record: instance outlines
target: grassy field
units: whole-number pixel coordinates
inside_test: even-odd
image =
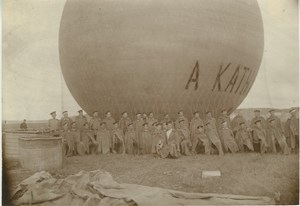
[[[274,197],[275,192],[281,192],[280,204],[297,204],[299,200],[299,176],[298,171],[299,165],[299,160],[298,155],[291,155],[287,156],[279,155],[263,155],[251,153],[249,154],[227,154],[223,157],[213,155],[209,156],[201,155],[182,157],[178,159],[156,159],[151,156],[132,156],[126,155],[123,157],[117,154],[101,155],[95,155],[80,157],[72,157],[64,159],[64,169],[50,172],[57,177],[64,177],[78,172],[82,170],[91,171],[89,170],[104,169],[111,173],[117,182],[132,183],[160,187],[190,192],[215,193],[246,195],[265,196]],[[21,168],[17,161],[10,161],[7,165],[7,169],[10,180],[13,187],[26,178],[34,173]],[[220,170],[223,176],[203,179],[201,176],[201,170]]]

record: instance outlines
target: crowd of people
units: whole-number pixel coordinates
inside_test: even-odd
[[[201,153],[208,155],[213,154],[225,155],[224,153],[248,152],[289,154],[292,152],[296,153],[298,148],[299,140],[299,133],[297,112],[294,108],[290,110],[290,117],[283,125],[273,109],[269,111],[270,115],[267,119],[262,117],[259,110],[254,110],[255,116],[249,125],[240,112],[232,119],[228,115],[226,110],[224,109],[216,120],[210,111],[206,112],[205,120],[200,118],[199,112],[194,112],[193,117],[190,121],[185,117],[183,111],[179,111],[177,119],[174,122],[167,113],[163,119],[159,121],[155,118],[153,113],[145,114],[137,113],[135,119],[132,121],[127,112],[123,112],[120,120],[116,121],[112,116],[110,111],[106,112],[105,116],[102,120],[99,115],[98,111],[94,111],[90,121],[83,114],[83,110],[78,111],[79,114],[74,121],[68,116],[68,112],[64,111],[61,120],[56,119],[56,112],[51,113],[52,118],[48,122],[48,129],[51,136],[59,136],[63,137],[64,153],[66,156],[113,153],[139,155],[152,154],[159,158],[177,158],[183,155],[193,155]]]

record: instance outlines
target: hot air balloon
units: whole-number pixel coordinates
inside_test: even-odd
[[[257,1],[253,0],[145,0],[116,0],[112,1],[104,0],[67,0],[63,11],[59,34],[59,53],[62,72],[68,88],[79,105],[90,115],[95,109],[100,112],[111,111],[117,115],[126,110],[128,113],[147,112],[177,114],[178,110],[183,110],[188,117],[197,109],[202,116],[209,110],[215,115],[223,109],[227,109],[229,113],[235,110],[247,95],[256,77],[260,66],[263,53],[264,39],[262,18]]]

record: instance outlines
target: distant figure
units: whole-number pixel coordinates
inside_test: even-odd
[[[26,129],[27,131],[27,126],[26,119],[24,119],[20,126],[20,129],[25,131]]]
[[[292,151],[296,153],[296,151],[299,146],[299,119],[297,116],[296,109],[291,109],[290,111],[291,117],[286,121],[285,126],[286,135],[288,144],[290,147]]]
[[[56,118],[56,111],[54,111],[49,114],[53,117],[52,118],[48,120],[48,128],[50,132],[50,136],[59,137],[60,133],[59,134],[60,128],[59,120],[57,119]]]
[[[68,118],[68,111],[65,111],[61,114],[63,114],[63,118],[62,116],[60,123],[61,129],[63,129],[65,124],[67,123],[68,127],[68,129],[71,129],[71,125],[73,121],[72,120],[69,116]]]

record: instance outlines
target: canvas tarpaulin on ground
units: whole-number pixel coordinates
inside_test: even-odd
[[[30,177],[21,182],[13,193],[11,199],[15,205],[29,205],[33,204],[43,206],[58,205],[56,206],[67,205],[77,206],[82,205],[86,206],[111,205],[161,205],[165,206],[170,205],[219,205],[223,204],[232,205],[249,205],[274,204],[274,199],[267,197],[245,196],[237,195],[221,194],[189,193],[155,187],[144,186],[133,184],[117,183],[109,173],[103,170],[97,170],[93,171],[81,171],[75,175],[71,175],[63,179],[54,178],[50,173],[44,171],[36,173]]]

